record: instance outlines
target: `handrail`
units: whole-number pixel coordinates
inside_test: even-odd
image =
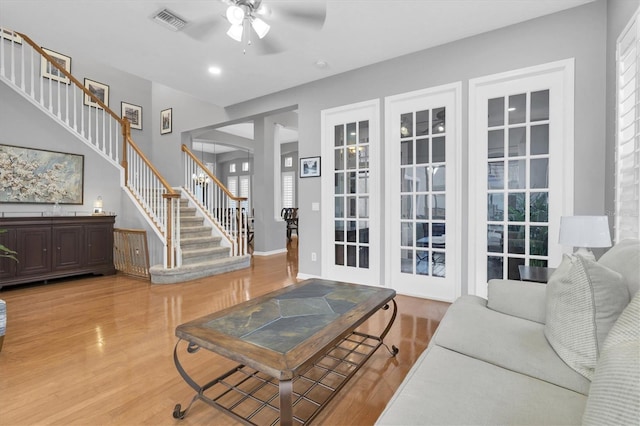
[[[208,169],[189,149],[184,143],[181,148],[181,149],[207,174],[209,178],[215,182],[217,186],[225,192],[225,194],[233,200],[238,202],[247,201],[247,197],[240,197],[234,196],[218,178],[211,173]]]

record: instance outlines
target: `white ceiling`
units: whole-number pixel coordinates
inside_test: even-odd
[[[263,43],[254,36],[254,45],[246,47],[226,36],[228,24],[223,16],[227,5],[221,0],[0,0],[0,25],[25,33],[45,47],[72,56],[88,57],[127,72],[190,94],[217,105],[226,106],[378,62],[587,3],[594,0],[274,0],[264,0],[273,12],[266,20],[272,26]],[[190,22],[181,32],[174,32],[152,21],[150,17],[164,7]],[[310,26],[304,21],[285,18],[283,12],[314,10],[318,6],[326,9],[326,20],[321,28]],[[267,55],[261,54],[265,48],[275,44],[285,49],[279,53]],[[221,75],[213,76],[206,70],[215,65],[222,69]],[[329,64],[322,69],[315,65],[319,59]]]

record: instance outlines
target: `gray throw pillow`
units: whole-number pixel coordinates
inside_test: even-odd
[[[548,281],[546,296],[546,321],[544,329],[545,336],[560,358],[573,369],[588,379],[592,380],[600,351],[607,335],[620,314],[628,304],[630,297],[628,288],[620,274],[592,260],[578,256],[569,256],[565,255],[561,264]]]
[[[640,417],[640,292],[632,300],[614,325],[605,341],[590,389],[582,424],[589,426],[594,425],[623,425],[638,424]]]

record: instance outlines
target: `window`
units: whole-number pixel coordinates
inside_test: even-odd
[[[229,172],[231,173],[235,173],[236,171],[236,165],[235,163],[231,163],[229,167]]]
[[[246,172],[249,171],[249,162],[247,161],[248,162],[243,162],[242,165],[242,171]]]
[[[619,241],[625,238],[640,238],[639,224],[640,214],[640,65],[640,23],[638,11],[617,40],[617,106],[615,164],[615,240]]]
[[[286,157],[285,156],[284,167],[289,168],[293,167],[293,158],[290,156]]]
[[[241,207],[248,211],[250,204],[250,176],[239,176],[239,196],[248,199],[241,203]]]
[[[282,208],[290,208],[295,207],[295,172],[283,172],[282,175]]]

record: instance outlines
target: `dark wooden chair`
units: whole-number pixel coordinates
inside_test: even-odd
[[[298,227],[299,220],[298,215],[298,208],[283,208],[281,211],[281,216],[286,223],[287,240],[291,242],[292,232],[295,231],[296,235],[299,236]]]

